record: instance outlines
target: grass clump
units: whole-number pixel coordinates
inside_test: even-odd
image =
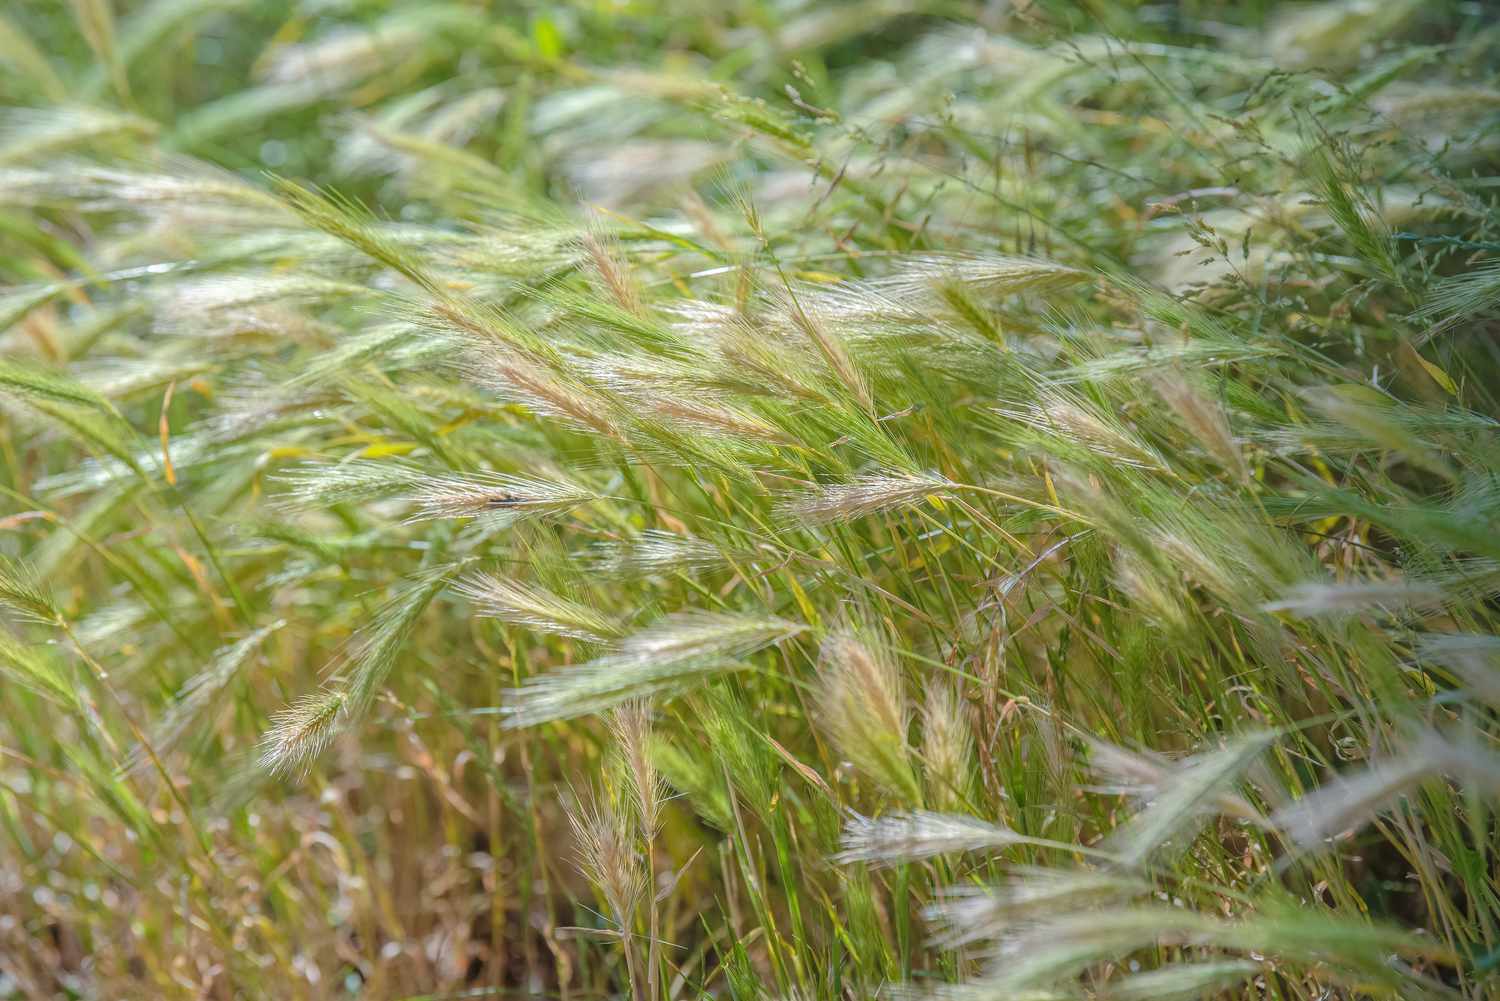
[[[1500,995],[1500,436],[1497,29],[1478,4],[912,3],[527,5],[24,1],[0,20],[0,701],[0,997],[412,998],[527,994],[587,998],[1487,998]]]

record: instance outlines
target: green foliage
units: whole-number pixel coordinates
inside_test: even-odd
[[[776,998],[1490,998],[1500,993],[1500,681],[1500,210],[1500,32],[1479,4],[966,2],[449,4],[222,0],[21,0],[0,25],[0,997],[397,998],[511,995]]]

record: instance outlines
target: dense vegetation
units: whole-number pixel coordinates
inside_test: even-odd
[[[919,999],[1500,997],[1500,24],[1483,3],[1351,0],[1314,5],[1096,0],[431,4],[347,0],[18,0],[0,12],[0,784],[0,998],[204,998]]]

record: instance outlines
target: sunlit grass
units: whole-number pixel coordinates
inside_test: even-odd
[[[1201,5],[919,3],[481,6],[79,0],[0,13],[0,675],[0,997],[732,998],[1489,998],[1499,991],[1500,446],[1497,28],[1476,4]]]

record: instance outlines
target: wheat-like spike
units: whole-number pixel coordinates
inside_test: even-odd
[[[1019,866],[1010,868],[1002,882],[987,886],[955,886],[947,888],[936,902],[928,906],[924,913],[944,947],[958,948],[986,940],[998,940],[1017,927],[1023,927],[1050,916],[1143,895],[1151,889],[1149,882],[1118,873],[1083,869],[1062,869]]]
[[[1475,695],[1493,706],[1500,706],[1500,636],[1471,634],[1429,634],[1418,638],[1416,648],[1419,655],[1427,661],[1444,665],[1456,672]]]
[[[1153,796],[1145,808],[1109,836],[1106,846],[1126,867],[1139,866],[1174,840],[1177,851],[1185,849],[1184,834],[1202,814],[1205,807],[1215,802],[1225,786],[1253,762],[1272,740],[1270,734],[1253,734],[1236,739],[1221,749],[1203,753],[1181,764],[1152,787]]]
[[[16,396],[22,399],[79,405],[108,414],[113,413],[113,407],[98,391],[64,373],[27,365],[0,358],[0,392]]]
[[[952,809],[964,800],[973,764],[973,733],[961,692],[956,684],[934,679],[928,683],[922,714],[922,753],[929,805]]]
[[[286,486],[288,491],[278,500],[290,509],[315,509],[343,503],[360,502],[392,497],[416,488],[430,476],[418,466],[403,462],[356,459],[332,464],[308,462],[291,468],[273,478]]]
[[[580,428],[613,438],[620,437],[616,402],[601,391],[549,369],[516,350],[489,345],[472,349],[468,372],[479,384],[526,406],[539,414],[560,419]]]
[[[46,648],[39,648],[22,643],[7,630],[0,628],[0,666],[11,679],[61,706],[77,708],[79,695],[62,667]]]
[[[369,709],[395,664],[402,647],[433,598],[445,588],[452,577],[470,561],[466,560],[432,568],[410,578],[376,613],[369,627],[349,640],[335,661],[336,673],[321,691],[302,697],[276,715],[261,744],[261,767],[276,774],[303,774],[329,743]]]
[[[1158,373],[1151,381],[1152,386],[1209,454],[1235,474],[1242,483],[1247,482],[1250,474],[1240,449],[1232,436],[1227,417],[1222,407],[1179,374]]]
[[[150,120],[122,112],[87,106],[58,106],[45,109],[8,109],[0,112],[0,165],[31,161],[118,137],[146,137],[156,133],[158,126]]]
[[[209,666],[186,681],[179,690],[173,703],[150,729],[149,740],[151,751],[158,756],[164,755],[182,744],[192,731],[203,723],[218,696],[235,678],[252,653],[272,634],[285,625],[284,619],[256,630],[237,642],[221,648],[215,654]],[[145,745],[136,744],[127,755],[121,770],[128,772],[139,771],[151,762]]]
[[[996,413],[1048,436],[1068,442],[1107,461],[1139,468],[1164,470],[1170,467],[1159,452],[1116,418],[1078,397],[1053,388],[1043,392],[1036,401],[1019,408],[997,408]]]
[[[1351,772],[1332,777],[1300,799],[1275,812],[1270,822],[1303,850],[1321,847],[1325,842],[1365,826],[1402,794],[1427,780],[1447,774],[1464,780],[1475,792],[1500,790],[1500,757],[1491,750],[1426,729],[1402,746],[1401,753],[1382,756]]]
[[[33,568],[0,555],[0,608],[6,608],[23,618],[46,625],[55,625],[64,622],[61,610],[46,587],[37,576]]]
[[[785,518],[810,525],[849,520],[868,515],[913,506],[948,492],[954,487],[951,482],[941,477],[909,474],[869,474],[845,483],[827,484],[812,492],[784,496],[778,508]]]
[[[843,626],[828,634],[819,651],[819,720],[838,750],[861,771],[906,802],[917,803],[921,798],[908,741],[910,711],[898,667],[884,645],[860,635],[851,627]]]
[[[596,498],[593,493],[565,482],[504,474],[484,473],[478,474],[429,476],[403,493],[403,497],[416,506],[408,522],[439,518],[482,517],[493,523],[507,525],[524,519],[555,516]]]
[[[272,774],[295,777],[305,774],[312,764],[347,726],[349,695],[342,687],[331,687],[301,697],[274,715],[260,745],[259,766]]]
[[[1354,614],[1371,609],[1393,610],[1422,609],[1440,606],[1448,597],[1443,588],[1431,584],[1411,581],[1392,580],[1344,583],[1306,582],[1293,587],[1281,598],[1261,605],[1264,611],[1283,612],[1298,618]]]
[[[621,630],[616,623],[588,606],[569,600],[538,586],[482,572],[469,575],[455,584],[454,589],[474,603],[478,613],[508,622],[579,639],[599,641],[618,635]]]
[[[534,676],[521,688],[508,691],[505,707],[506,727],[517,728],[598,713],[626,701],[671,691],[700,676],[748,668],[742,659],[757,650],[792,637],[806,627],[779,619],[705,612],[681,612],[668,617],[621,641],[617,651],[586,663]]]
[[[567,811],[578,849],[578,864],[585,877],[599,889],[611,909],[611,916],[622,933],[629,934],[633,928],[636,909],[646,891],[646,874],[632,827],[616,805],[605,796],[596,796],[591,804],[577,804]]]
[[[616,707],[610,714],[610,727],[619,748],[640,828],[646,838],[653,838],[658,831],[666,795],[665,786],[655,767],[651,752],[652,733],[650,703],[642,699],[634,699]]]
[[[658,529],[647,529],[634,539],[615,542],[596,543],[589,552],[589,562],[599,573],[615,577],[630,577],[689,570],[715,569],[724,566],[733,555],[708,540],[684,536]]]
[[[994,254],[957,253],[951,254],[929,254],[904,256],[890,275],[868,281],[866,285],[884,297],[899,302],[923,301],[936,302],[936,294],[944,285],[953,284],[987,295],[1008,295],[1023,292],[1046,292],[1093,281],[1095,277],[1088,272],[1039,258]]]
[[[941,855],[1010,847],[1025,841],[1007,827],[966,816],[925,811],[910,811],[874,818],[856,815],[846,821],[841,837],[841,850],[833,858],[840,864],[867,862],[879,865],[892,865]]]

